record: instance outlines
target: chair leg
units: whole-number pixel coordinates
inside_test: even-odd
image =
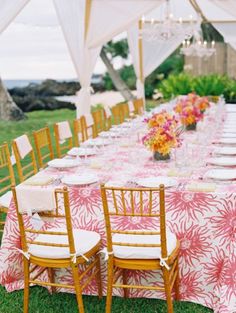
[[[110,313],[111,311],[112,298],[113,280],[113,256],[110,256],[108,260],[108,270],[107,287],[107,291],[106,308],[106,313]]]
[[[55,282],[54,275],[54,269],[52,268],[48,268],[47,270],[50,283],[54,283]],[[56,288],[53,286],[51,286],[51,292],[54,293],[56,292]]]
[[[99,299],[102,299],[103,294],[102,290],[102,286],[101,271],[100,258],[98,254],[96,256],[96,270],[98,271],[96,277],[98,289],[98,293]]]
[[[127,270],[125,269],[122,270],[123,284],[126,285],[127,285]],[[124,290],[124,298],[128,298],[129,296],[129,289],[125,288],[123,288]]]
[[[82,291],[79,276],[78,269],[78,265],[76,264],[72,264],[72,274],[73,276],[75,289],[76,295],[78,306],[79,313],[85,313],[84,308],[82,296]]]
[[[171,291],[170,284],[170,273],[166,268],[164,265],[162,268],[162,270],[164,282],[165,291],[167,304],[167,312],[169,313],[173,313],[173,307]]]
[[[177,271],[176,279],[174,284],[175,292],[175,298],[177,301],[180,300],[179,285],[179,269],[178,262],[178,258],[177,256],[176,263],[176,273]]]
[[[25,256],[23,261],[24,263],[24,311],[22,312],[27,313],[28,313],[29,309],[29,261]]]

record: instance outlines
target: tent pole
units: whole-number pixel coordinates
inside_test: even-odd
[[[89,25],[90,20],[90,16],[91,10],[92,0],[86,0],[85,14],[85,18],[84,33],[84,38],[86,41]]]
[[[143,41],[141,36],[140,35],[142,28],[143,24],[142,26],[142,20],[139,20],[139,39],[138,43],[139,51],[139,62],[140,72],[140,76],[139,78],[142,84],[143,83],[144,85],[144,79],[143,62]],[[144,106],[145,104],[145,94],[143,100],[144,102]]]
[[[189,0],[189,1],[198,14],[200,14],[201,17],[204,22],[208,22],[208,20],[201,9],[196,0]]]

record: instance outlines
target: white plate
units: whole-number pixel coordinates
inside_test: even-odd
[[[79,175],[68,175],[64,176],[61,180],[62,183],[68,185],[87,185],[95,183],[99,181],[99,179],[97,175],[93,174],[87,174],[81,175],[77,174]]]
[[[72,148],[67,154],[71,156],[87,156],[96,155],[97,153],[95,149],[91,148]]]
[[[111,144],[111,141],[107,139],[100,138],[96,138],[94,139],[90,139],[83,143],[83,145],[88,146],[102,146]]]
[[[105,132],[101,132],[99,135],[99,137],[105,138],[109,138],[120,137],[121,135],[121,133],[119,132],[115,132],[111,131],[107,132],[109,131]]]
[[[220,157],[216,158],[209,158],[207,161],[207,163],[220,166],[236,166],[236,158],[234,157]]]
[[[207,178],[218,180],[232,180],[236,179],[236,170],[228,169],[212,169],[205,173],[204,177]]]
[[[223,148],[218,148],[214,150],[214,153],[220,155],[236,155],[236,148],[234,147],[221,147]]]
[[[172,187],[177,185],[179,183],[175,179],[163,176],[159,176],[157,177],[149,177],[140,179],[137,181],[138,185],[139,185],[143,187],[152,188],[157,188],[162,184],[166,186],[164,187]]]
[[[218,143],[225,144],[234,144],[235,146],[236,142],[236,138],[220,138],[218,141]]]
[[[55,168],[70,168],[78,166],[80,164],[79,160],[65,159],[54,159],[48,162],[48,166]]]
[[[222,136],[222,138],[235,138],[236,140],[236,133],[223,133]]]

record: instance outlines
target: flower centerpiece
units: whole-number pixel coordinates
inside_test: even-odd
[[[170,155],[171,149],[179,146],[181,142],[179,137],[178,122],[174,115],[170,114],[163,110],[162,112],[155,114],[150,118],[146,120],[148,125],[149,131],[142,139],[143,144],[150,150],[154,152],[154,158],[157,160],[166,160],[170,159]]]
[[[196,100],[196,104],[202,113],[203,113],[207,110],[206,109],[210,107],[210,103],[207,97],[200,97]]]
[[[179,115],[181,123],[186,127],[186,130],[196,130],[196,126],[199,121],[203,119],[203,112],[202,112],[200,104],[201,104],[203,109],[203,102],[205,106],[205,101],[199,101],[199,97],[195,94],[190,94],[185,97],[180,99],[177,103],[174,109],[175,112]]]

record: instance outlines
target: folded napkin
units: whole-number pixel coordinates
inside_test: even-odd
[[[54,181],[54,178],[52,177],[45,176],[41,177],[37,177],[37,176],[38,175],[34,176],[28,179],[22,183],[23,185],[36,186],[46,186],[50,184]]]
[[[22,159],[27,155],[33,150],[32,146],[29,140],[27,135],[23,135],[15,139],[14,140],[17,146],[21,159]]]
[[[94,159],[96,160],[91,160],[90,164],[90,168],[95,169],[101,169],[103,166],[103,162],[100,160],[98,160]]]
[[[134,106],[133,101],[128,101],[128,105],[130,113],[134,112],[135,110]]]
[[[85,114],[85,116],[87,127],[91,127],[94,123],[93,119],[91,114]]]
[[[216,189],[216,184],[212,183],[195,182],[193,182],[189,184],[186,187],[186,189],[189,191],[208,192],[214,192]]]
[[[171,169],[167,172],[167,176],[172,177],[187,177],[191,175],[192,171],[188,169],[185,170]]]
[[[64,122],[57,123],[58,128],[59,132],[59,138],[61,141],[65,141],[64,140],[72,137],[72,134],[69,123],[68,121],[64,121]]]
[[[111,113],[111,109],[107,106],[104,107],[104,108],[106,116],[106,118],[110,118],[112,114]]]
[[[28,213],[28,215],[32,215],[33,211],[34,212],[53,211],[56,207],[55,194],[54,192],[55,186],[49,186],[45,187],[37,186],[31,186],[23,184],[21,184],[16,187],[16,191],[18,203],[19,212],[24,213]]]

